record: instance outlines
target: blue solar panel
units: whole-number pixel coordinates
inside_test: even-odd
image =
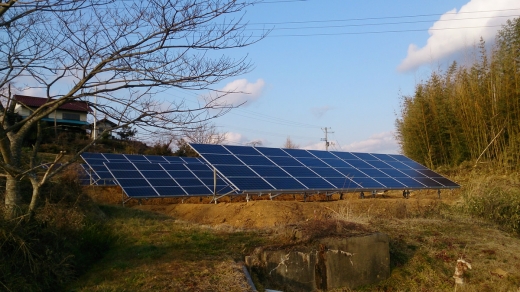
[[[144,155],[131,155],[125,154],[124,156],[128,161],[133,162],[149,162],[145,157]]]
[[[203,144],[192,144],[191,143],[192,147],[197,147],[197,151],[201,154],[229,154],[231,153],[222,146],[223,145]]]
[[[309,167],[328,167],[328,165],[321,160],[316,158],[297,158],[298,161],[302,164]]]
[[[362,188],[369,189],[385,189],[385,186],[371,178],[367,177],[351,177],[350,179],[356,183]]]
[[[225,145],[227,146],[223,146],[227,149],[232,153],[233,153],[236,155],[262,155],[253,147],[247,147],[237,146]]]
[[[281,149],[277,148],[270,148],[260,147],[256,147],[255,149],[264,155],[268,157],[278,157],[276,156],[286,157],[290,155]]]
[[[408,187],[394,179],[389,177],[384,177],[386,178],[373,178],[382,184],[387,188],[396,188],[403,189],[401,188],[406,188]]]
[[[361,153],[354,152],[350,153],[352,154],[357,157],[357,158],[365,161],[370,160],[378,160],[374,156],[368,153]]]
[[[149,178],[147,179],[150,185],[154,187],[158,187],[175,186],[179,186],[179,184],[177,182],[170,178]]]
[[[317,167],[311,167],[311,170],[319,175],[319,176],[324,177],[346,177],[345,175],[333,168]]]
[[[326,151],[308,150],[308,152],[309,152],[315,156],[321,159],[337,159],[337,156],[334,155],[330,152]]]
[[[374,168],[369,168],[371,169],[358,169],[361,171],[367,175],[367,176],[376,178],[377,177],[388,177],[388,175],[379,170]]]
[[[172,197],[185,196],[188,194],[180,187],[174,187],[170,186],[166,187],[158,186],[154,188],[161,197]]]
[[[195,176],[192,172],[185,170],[187,171],[167,171],[167,172],[171,177],[176,178],[194,178]]]
[[[111,170],[111,172],[114,178],[118,179],[119,178],[143,178],[143,177],[140,172],[136,171],[118,170],[114,170]]]
[[[205,195],[209,195],[213,194],[213,191],[207,187],[203,186],[191,186],[187,187],[183,187],[183,188],[186,192],[187,193],[192,196]]]
[[[409,177],[395,177],[394,179],[398,181],[409,188],[421,188],[425,187],[425,185],[414,179]]]
[[[295,177],[318,177],[318,175],[306,167],[300,166],[302,167],[283,167],[284,170],[292,176]]]
[[[332,159],[326,158],[328,159],[322,159],[322,161],[328,165],[328,166],[336,168],[337,167],[352,167],[351,165],[342,160],[335,158],[337,159]]]
[[[193,162],[197,163],[201,162],[196,158],[186,159],[180,157],[172,156],[164,156],[163,159],[167,161],[169,163],[189,163]]]
[[[194,164],[144,163],[105,163],[105,165],[128,196],[133,197],[143,198],[149,195],[153,197],[212,195],[214,186],[214,173],[207,165],[198,163]],[[229,192],[233,191],[228,184],[219,176],[217,176],[217,190]],[[203,182],[197,175],[209,178]],[[194,168],[193,172],[187,168]]]
[[[299,149],[282,149],[286,152],[293,157],[298,158],[313,158],[316,157],[312,155],[312,154],[305,150]]]
[[[231,155],[211,154],[205,154],[203,158],[207,159],[210,164],[217,165],[245,165],[240,161],[235,157],[236,156]]]
[[[367,177],[367,175],[359,170],[354,168],[335,168],[336,170],[340,172],[347,177],[351,178],[354,177]]]
[[[116,178],[117,181],[120,186],[124,189],[127,187],[146,187],[150,186],[148,182],[148,181],[143,178],[140,179],[136,178]]]
[[[352,166],[356,168],[374,168],[374,167],[370,165],[366,162],[361,160],[345,160],[345,162],[346,162]]]
[[[391,168],[391,166],[382,161],[378,160],[367,160],[366,162],[372,166],[376,168]]]
[[[288,173],[284,171],[280,168],[276,166],[251,166],[251,169],[257,173],[262,177],[291,177]]]
[[[433,188],[455,188],[459,185],[428,169],[422,165],[402,155],[388,154],[356,153],[334,151],[330,152],[315,150],[289,149],[257,147],[192,144],[192,146],[211,167],[215,167],[224,177],[241,191],[280,191],[295,190],[300,186],[303,193],[307,190],[326,191],[333,191],[334,189],[351,190],[414,189]]]
[[[268,166],[274,166],[274,163],[265,157],[263,156],[237,155],[236,157],[241,160],[244,164],[252,166],[258,165],[261,166],[261,165]]]
[[[218,167],[218,169],[224,176],[229,177],[253,177],[257,176],[255,173],[246,166],[235,166],[223,165]]]
[[[269,158],[277,165],[280,166],[303,166],[301,163],[294,158],[290,157],[281,157],[274,156]]]
[[[438,182],[447,187],[457,187],[459,186],[455,183],[446,178],[442,177],[433,177],[432,179]]]
[[[376,153],[372,153],[370,154],[380,160],[387,162],[388,161],[396,161],[393,157],[387,154],[380,154]]]
[[[204,164],[190,163],[191,164],[186,164],[185,167],[186,168],[193,171],[198,170],[208,170],[213,171],[213,167],[211,167],[208,165]]]
[[[331,153],[336,156],[342,159],[345,159],[356,160],[359,158],[348,152],[342,152],[332,151],[329,153]]]
[[[282,178],[268,177],[264,179],[266,180],[278,190],[301,190],[305,188],[301,183],[296,180],[292,178]]]
[[[168,163],[168,161],[162,156],[152,156],[149,155],[145,156],[148,161],[154,163]]]
[[[233,184],[237,186],[240,190],[246,191],[261,190],[270,190],[275,189],[260,177],[235,177],[237,178],[233,178]]]
[[[399,170],[391,168],[380,168],[382,169],[378,169],[386,174],[391,177],[406,177],[407,175]]]
[[[137,170],[134,166],[134,164],[126,162],[118,162],[114,163],[105,163],[105,167],[106,165],[109,169],[118,170],[127,170],[125,171]]]
[[[358,185],[353,181],[348,178],[341,178],[331,177],[333,178],[326,177],[325,179],[332,184],[338,189],[357,189],[361,187]]]
[[[385,161],[385,162],[394,168],[399,169],[411,169],[411,167],[401,162],[397,161]]]
[[[325,189],[329,190],[331,189],[335,189],[336,187],[331,184],[323,179],[324,178],[314,177],[315,178],[309,177],[295,177],[308,188],[311,189],[316,189],[320,190]]]
[[[129,161],[121,154],[105,153],[101,154],[108,160],[111,162],[114,162]]]
[[[134,163],[135,168],[136,168],[141,171],[150,171],[154,170],[158,171],[162,171],[164,170],[161,166],[160,164],[154,163]]]
[[[124,190],[127,195],[127,196],[135,198],[145,198],[158,197],[158,195],[153,188],[149,187],[135,187],[133,188],[125,188]]]
[[[187,169],[185,164],[161,164],[162,168],[166,170],[179,171],[186,171]]]
[[[141,171],[142,176],[148,179],[159,179],[166,178],[171,179],[170,175],[166,171],[162,170],[154,170],[150,171]]]

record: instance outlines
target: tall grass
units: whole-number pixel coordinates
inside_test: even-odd
[[[493,222],[499,225],[506,230],[515,233],[520,234],[520,181],[518,173],[508,175],[490,175],[484,176],[480,175],[469,180],[462,197],[462,209],[467,213]]]
[[[72,175],[64,175],[56,181],[49,183],[44,189],[43,197],[46,201],[38,210],[34,220],[27,222],[21,218],[7,221],[0,215],[0,291],[56,291],[85,271],[90,266],[104,254],[114,240],[110,230],[92,214],[100,214],[83,194],[77,180]]]

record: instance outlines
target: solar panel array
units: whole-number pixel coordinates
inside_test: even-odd
[[[139,198],[189,196],[195,196],[212,195],[214,192],[214,173],[210,166],[200,163],[189,163],[185,164],[179,163],[170,164],[156,163],[104,163],[107,168],[114,178],[118,185],[122,187],[126,194],[130,197],[135,197]],[[217,177],[216,182],[216,192],[219,194],[224,194],[234,191],[222,178]]]
[[[114,178],[107,168],[103,163],[159,163],[166,163],[170,164],[174,163],[178,164],[187,163],[194,163],[203,164],[204,162],[198,158],[194,158],[169,156],[145,155],[114,154],[112,153],[90,153],[86,152],[81,154],[82,159],[86,162],[86,166],[82,165],[85,170],[86,174],[82,180],[83,183],[97,185],[116,185]]]
[[[375,190],[434,189],[457,188],[459,185],[437,173],[403,155],[310,150],[220,145],[198,144],[189,144],[209,164],[216,168],[219,173],[238,190],[242,192],[331,191]]]
[[[122,154],[92,153],[83,153],[81,156],[86,163],[83,167],[86,173],[91,175],[83,180],[93,182],[98,185],[119,185],[128,196],[134,198],[172,197],[185,196],[194,196],[213,195],[215,187],[218,194],[226,194],[234,191],[219,175],[215,181],[213,169],[202,160],[198,158],[175,157],[169,156],[130,155]]]

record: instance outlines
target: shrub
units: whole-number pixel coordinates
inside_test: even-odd
[[[102,213],[83,193],[76,177],[67,171],[63,176],[45,186],[42,190],[42,196],[44,203],[37,211],[33,221],[27,222],[22,220],[10,221],[0,218],[0,291],[55,291],[82,273],[96,261],[100,259],[109,248],[114,241],[114,237],[101,219]]]
[[[481,175],[476,178],[470,180],[467,185],[466,190],[463,194],[463,202],[462,207],[464,211],[471,215],[480,217],[498,224],[505,229],[516,233],[520,233],[520,190],[518,187],[518,175],[505,175],[501,176],[495,175],[483,176]]]

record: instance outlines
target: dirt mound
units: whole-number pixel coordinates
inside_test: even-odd
[[[403,198],[402,192],[392,191],[376,195],[375,199],[370,195],[366,195],[365,199],[359,199],[359,193],[345,194],[342,199],[337,194],[328,198],[324,195],[315,195],[305,198],[301,195],[282,195],[271,200],[266,196],[252,196],[250,201],[246,201],[245,196],[233,197],[226,197],[219,199],[218,204],[211,203],[211,197],[172,198],[141,200],[132,199],[125,202],[125,206],[165,214],[179,220],[208,225],[225,225],[240,228],[251,228],[260,229],[297,224],[311,220],[317,220],[340,219],[353,222],[365,223],[374,218],[396,218],[400,219],[421,216],[433,211],[441,204],[452,204],[459,198],[458,191],[444,191],[440,200],[436,190],[413,191],[409,199]],[[121,204],[123,199],[122,190],[118,187],[87,187],[86,191],[93,200],[100,203]]]
[[[373,198],[359,199],[358,195],[350,194],[343,200],[333,197],[331,201],[321,201],[305,202],[301,200],[289,200],[282,198],[275,200],[258,200],[246,202],[222,202],[217,204],[201,203],[203,204],[185,203],[154,205],[150,204],[133,206],[133,208],[161,213],[171,216],[177,219],[207,225],[227,225],[240,228],[248,228],[263,229],[302,223],[311,220],[341,219],[354,222],[365,223],[370,218],[383,217],[404,218],[415,216],[419,213],[426,213],[435,208],[442,202],[447,201],[438,199],[435,193],[421,192],[405,200],[400,193],[384,195]]]

